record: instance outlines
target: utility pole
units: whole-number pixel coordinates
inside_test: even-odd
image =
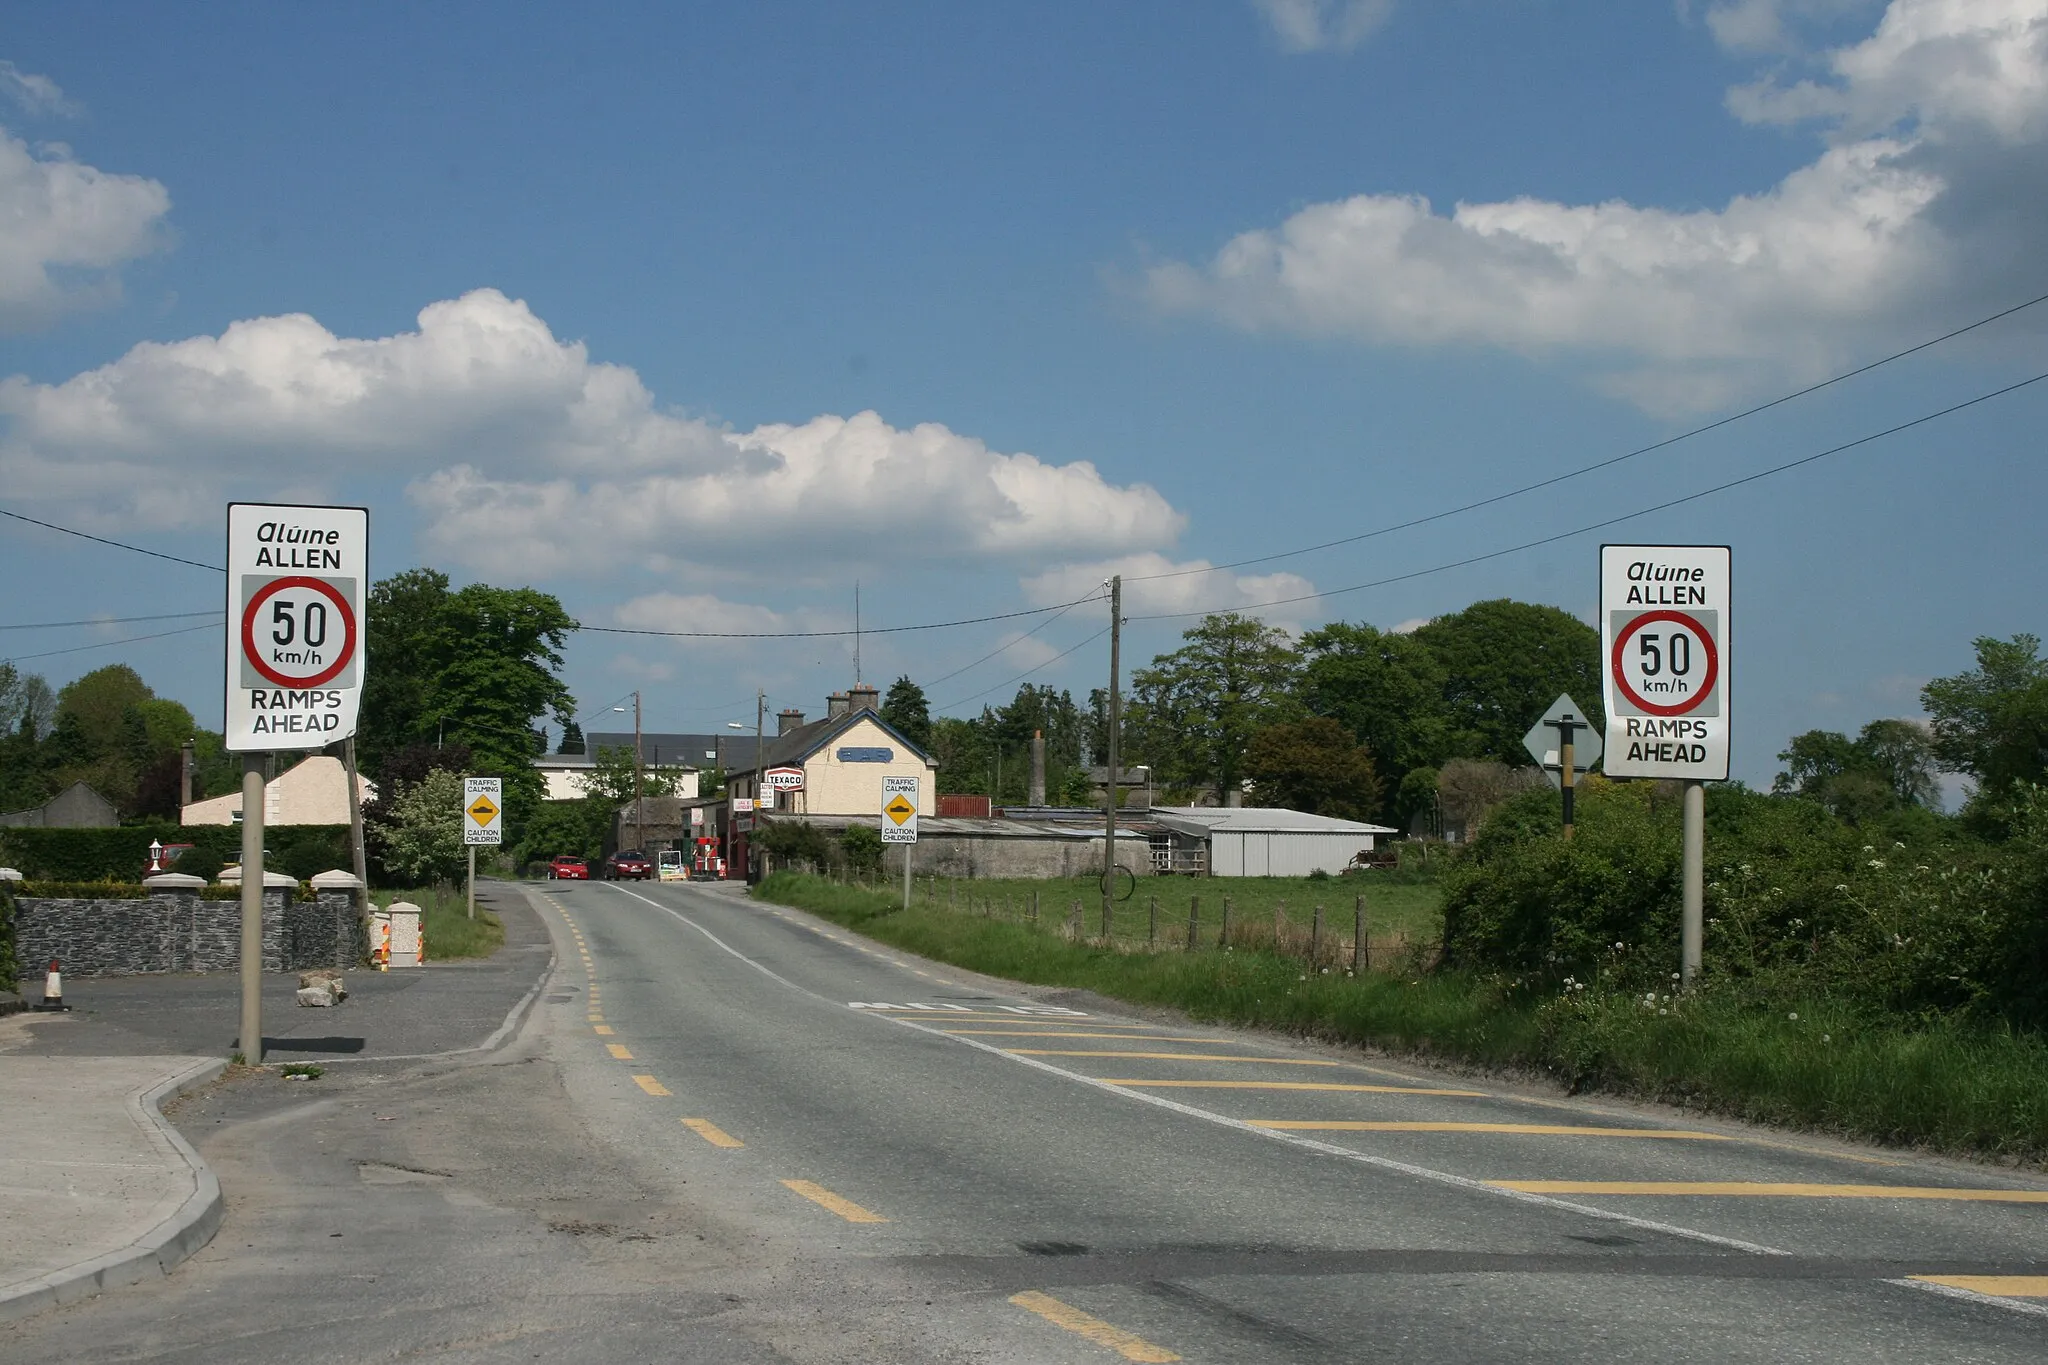
[[[856,579],[854,586],[855,629],[854,640],[854,659],[857,687],[862,684],[861,616],[860,581]]]
[[[641,692],[636,689],[634,693],[635,741],[635,813],[636,817],[635,844],[644,852],[645,845],[644,770],[642,743],[642,727]]]
[[[1121,576],[1116,574],[1110,582],[1111,622],[1110,674],[1106,722],[1106,751],[1107,763],[1105,860],[1102,909],[1105,939],[1109,934],[1117,872],[1116,839],[1119,780]]]
[[[193,782],[196,766],[195,749],[196,739],[188,737],[181,747],[180,820],[182,824],[184,807],[192,804],[193,794]]]
[[[368,901],[366,847],[359,784],[355,737],[343,740],[342,757],[351,830],[351,870],[360,884],[355,897],[358,916],[366,930],[368,925]]]
[[[757,689],[757,731],[756,764],[751,785],[753,805],[750,835],[758,836],[762,829],[761,816],[765,774],[764,757],[765,709],[765,690]],[[749,863],[754,864],[757,837],[749,840]]]

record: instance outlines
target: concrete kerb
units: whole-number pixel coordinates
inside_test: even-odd
[[[154,1274],[163,1275],[211,1241],[223,1218],[224,1200],[217,1177],[159,1110],[163,1101],[210,1082],[225,1072],[227,1062],[209,1059],[126,1097],[124,1103],[130,1115],[144,1128],[157,1134],[184,1162],[194,1182],[193,1192],[174,1213],[130,1244],[39,1277],[0,1288],[0,1322],[21,1318],[52,1308],[81,1301],[108,1289],[141,1282]]]

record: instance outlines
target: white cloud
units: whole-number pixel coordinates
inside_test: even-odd
[[[12,61],[0,60],[0,98],[4,98],[31,115],[51,115],[74,116],[78,111],[76,104],[67,98],[54,80],[46,76],[22,71]]]
[[[1423,617],[1417,617],[1404,620],[1389,628],[1389,633],[1397,635],[1409,635],[1429,624],[1433,618]]]
[[[69,311],[99,305],[120,297],[118,268],[157,249],[171,197],[161,183],[138,176],[110,174],[73,160],[61,146],[32,150],[25,142],[0,128],[0,277],[0,332],[43,326]]]
[[[1392,16],[1396,0],[1253,0],[1254,7],[1265,20],[1283,50],[1298,53],[1323,50],[1350,51],[1365,41]]]
[[[1706,8],[1704,19],[1716,42],[1728,51],[1753,54],[1790,52],[1799,46],[1797,29],[1812,22],[1832,20],[1859,10],[1875,8],[1874,0],[1717,0]]]
[[[1247,329],[1286,331],[1401,345],[1480,344],[1535,354],[1577,353],[1620,369],[1603,377],[1605,386],[1653,410],[1712,405],[1759,381],[1832,368],[1854,347],[1915,332],[2006,291],[2047,253],[2048,13],[2037,0],[1893,0],[1871,39],[1825,54],[1829,81],[1751,85],[1731,93],[1731,106],[1747,119],[1828,118],[1832,141],[1815,160],[1771,188],[1712,209],[1684,212],[1619,202],[1568,204],[1529,197],[1436,210],[1420,196],[1377,193],[1306,207],[1275,228],[1241,233],[1205,264],[1166,263],[1147,273],[1148,295],[1162,311],[1212,314]]]
[[[1315,594],[1315,584],[1300,575],[1286,572],[1247,576],[1228,569],[1213,569],[1208,560],[1175,561],[1153,551],[1092,563],[1069,564],[1020,580],[1028,601],[1043,605],[1073,601],[1098,588],[1115,573],[1123,576],[1123,609],[1126,616],[1231,611],[1242,611],[1278,624],[1293,625],[1328,612],[1319,601],[1291,601]]]
[[[371,339],[340,338],[304,314],[238,321],[219,336],[139,345],[111,364],[50,386],[17,377],[0,382],[0,477],[16,495],[113,523],[146,507],[155,520],[198,525],[215,519],[223,489],[248,494],[377,474],[406,476],[434,555],[484,572],[602,572],[622,566],[717,574],[722,563],[753,567],[769,543],[802,547],[802,561],[821,568],[886,543],[899,560],[1011,561],[1171,543],[1185,519],[1149,485],[1112,485],[1088,462],[1052,464],[1025,453],[1002,453],[936,423],[896,429],[870,411],[737,431],[659,407],[632,368],[592,361],[582,343],[564,343],[523,303],[488,288],[423,308],[417,331]]]

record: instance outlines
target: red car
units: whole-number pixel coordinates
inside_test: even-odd
[[[590,876],[588,865],[583,858],[569,855],[561,855],[552,859],[549,865],[549,879],[560,879],[589,880]]]
[[[654,864],[644,853],[637,851],[618,851],[606,859],[603,876],[611,880],[649,880],[655,876]]]

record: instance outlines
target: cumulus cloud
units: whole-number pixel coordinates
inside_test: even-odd
[[[68,312],[108,303],[120,296],[119,267],[155,251],[161,243],[162,222],[170,207],[170,194],[161,183],[138,176],[111,174],[73,160],[65,148],[35,148],[0,128],[0,281],[0,331],[19,331],[45,325]]]
[[[0,96],[32,115],[55,115],[72,116],[78,112],[76,105],[66,97],[55,81],[44,75],[21,71],[12,61],[0,60]]]
[[[1395,0],[1252,0],[1255,7],[1284,51],[1299,53],[1328,50],[1349,51],[1361,44],[1389,20],[1395,7]]]
[[[338,337],[304,314],[236,322],[220,335],[138,345],[110,364],[52,385],[17,377],[0,382],[0,475],[14,495],[113,523],[144,508],[158,521],[211,524],[225,489],[245,494],[380,475],[405,477],[435,556],[482,571],[554,574],[628,566],[713,572],[722,558],[750,564],[766,538],[804,548],[803,560],[823,567],[886,543],[899,561],[964,560],[999,564],[1171,543],[1185,519],[1152,487],[1110,484],[1089,462],[1049,463],[1026,453],[1004,453],[936,423],[897,429],[872,411],[739,431],[659,407],[632,368],[593,361],[582,344],[561,341],[524,303],[487,288],[424,308],[415,331],[371,339]]]
[[[1748,54],[1773,54],[1791,52],[1800,46],[1799,31],[1810,23],[1837,19],[1860,10],[1877,8],[1876,0],[1718,0],[1706,7],[1704,19],[1717,44],[1730,51]]]
[[[1622,203],[1569,204],[1529,197],[1436,209],[1421,196],[1375,193],[1305,207],[1277,227],[1241,233],[1205,264],[1165,263],[1147,272],[1146,289],[1160,310],[1217,316],[1244,328],[1340,336],[1393,345],[1480,344],[1535,354],[1578,353],[1609,369],[1602,383],[1652,410],[1714,405],[1763,378],[1826,370],[1871,338],[1911,334],[1965,306],[1993,299],[2048,253],[2048,218],[2041,213],[2048,156],[2048,14],[2036,0],[1893,0],[1871,38],[1824,54],[1825,78],[1781,85],[1770,79],[1731,92],[1730,107],[1748,121],[1824,119],[1826,143],[1814,161],[1769,188],[1709,210],[1680,211]]]
[[[1208,559],[1177,561],[1151,551],[1103,561],[1065,565],[1021,580],[1027,599],[1040,606],[1073,601],[1098,588],[1115,573],[1123,576],[1123,609],[1127,616],[1225,611],[1243,611],[1282,625],[1296,623],[1328,611],[1316,601],[1289,601],[1316,593],[1312,581],[1287,571],[1248,576],[1228,569],[1214,569]]]

